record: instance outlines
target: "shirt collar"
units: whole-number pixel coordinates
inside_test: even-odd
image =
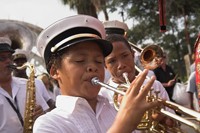
[[[12,98],[11,97],[7,92],[8,91],[5,91],[0,85],[0,94],[4,95],[4,96],[9,98],[9,99],[14,99],[16,96],[19,90],[20,86],[20,84],[24,83],[19,80],[17,79],[19,78],[13,77],[12,77],[11,81],[12,79],[11,83],[12,93]]]
[[[88,106],[88,108],[91,108],[87,101],[83,98],[79,97],[68,96],[64,95],[60,95],[56,97],[56,107],[60,109],[64,110],[68,112],[72,112],[74,111],[76,106],[83,105]],[[96,104],[103,103],[102,105],[109,104],[109,101],[105,98],[101,96],[98,95],[97,97],[98,103]]]

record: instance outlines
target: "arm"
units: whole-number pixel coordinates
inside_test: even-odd
[[[37,88],[43,98],[47,103],[49,107],[50,108],[46,111],[49,111],[55,108],[55,101],[52,99],[51,98],[48,93],[46,88],[44,84],[41,80],[37,79],[35,80],[36,86],[36,90]]]
[[[189,93],[190,103],[190,108],[194,110],[193,99],[193,93],[191,92],[187,92]]]
[[[166,83],[162,83],[163,87],[169,87],[173,86],[176,82],[176,81],[177,80],[174,79],[170,80]]]

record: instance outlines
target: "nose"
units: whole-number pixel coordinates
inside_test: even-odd
[[[125,68],[126,66],[125,65],[122,61],[118,61],[118,69],[121,70]]]
[[[97,67],[95,66],[97,65],[91,64],[87,66],[87,72],[97,72]]]
[[[6,55],[4,56],[0,56],[0,61],[3,62],[8,62],[9,60],[9,62],[13,60],[13,59],[12,55]]]

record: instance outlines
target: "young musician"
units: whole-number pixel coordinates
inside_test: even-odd
[[[120,86],[120,85],[127,84],[127,80],[126,82],[124,75],[123,77],[123,73],[127,73],[127,77],[129,82],[133,82],[135,79],[136,78],[134,58],[134,53],[130,46],[128,42],[122,35],[116,34],[111,34],[106,37],[106,40],[110,41],[112,43],[113,49],[109,55],[105,57],[105,65],[107,69],[110,73],[111,74],[111,78],[108,82],[108,84],[115,87],[116,88]],[[165,100],[169,100],[168,94],[167,93],[160,82],[156,81],[155,81],[152,86],[153,91],[152,92],[153,95],[156,95],[156,93],[158,94],[157,96]],[[108,98],[111,104],[114,104],[114,102],[113,98],[114,92],[106,89],[104,88],[102,88],[100,92],[101,95]],[[167,119],[167,121],[166,121],[170,126],[174,123],[171,122],[171,120]],[[165,119],[162,117],[158,117],[159,121]],[[174,113],[174,111],[168,108],[166,109]],[[144,82],[144,83],[148,82],[148,80],[147,78]]]
[[[44,59],[47,67],[47,70],[53,78],[57,80],[61,91],[61,95],[57,96],[55,109],[38,118],[35,123],[33,133],[51,133],[55,132],[64,133],[71,133],[84,132],[91,133],[120,132],[127,133],[134,130],[144,114],[144,111],[159,104],[156,102],[148,103],[145,101],[145,97],[154,81],[155,77],[152,77],[140,93],[139,90],[145,78],[148,71],[144,70],[132,83],[130,89],[126,93],[121,104],[118,114],[115,109],[109,104],[108,100],[103,97],[98,95],[101,86],[91,84],[91,81],[94,77],[98,77],[100,81],[104,81],[104,57],[110,54],[112,50],[112,46],[108,41],[104,40],[105,32],[103,25],[99,20],[90,16],[82,15],[77,15],[75,16],[67,17],[52,24],[43,31],[38,38],[37,47]]]

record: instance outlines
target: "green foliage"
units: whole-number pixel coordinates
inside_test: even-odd
[[[192,50],[200,28],[200,4],[199,0],[166,0],[166,11],[167,31],[163,33],[160,31],[158,5],[158,0],[113,0],[112,2],[110,1],[108,6],[111,12],[116,11],[120,8],[127,14],[127,19],[132,19],[134,23],[132,27],[128,32],[128,36],[130,41],[136,44],[144,44],[146,40],[151,40],[155,43],[162,47],[163,49],[169,53],[168,55],[169,59],[169,63],[174,69],[182,78],[182,79],[186,76],[186,72],[184,60],[184,56],[188,53],[188,44]],[[188,39],[187,37],[188,34]]]

